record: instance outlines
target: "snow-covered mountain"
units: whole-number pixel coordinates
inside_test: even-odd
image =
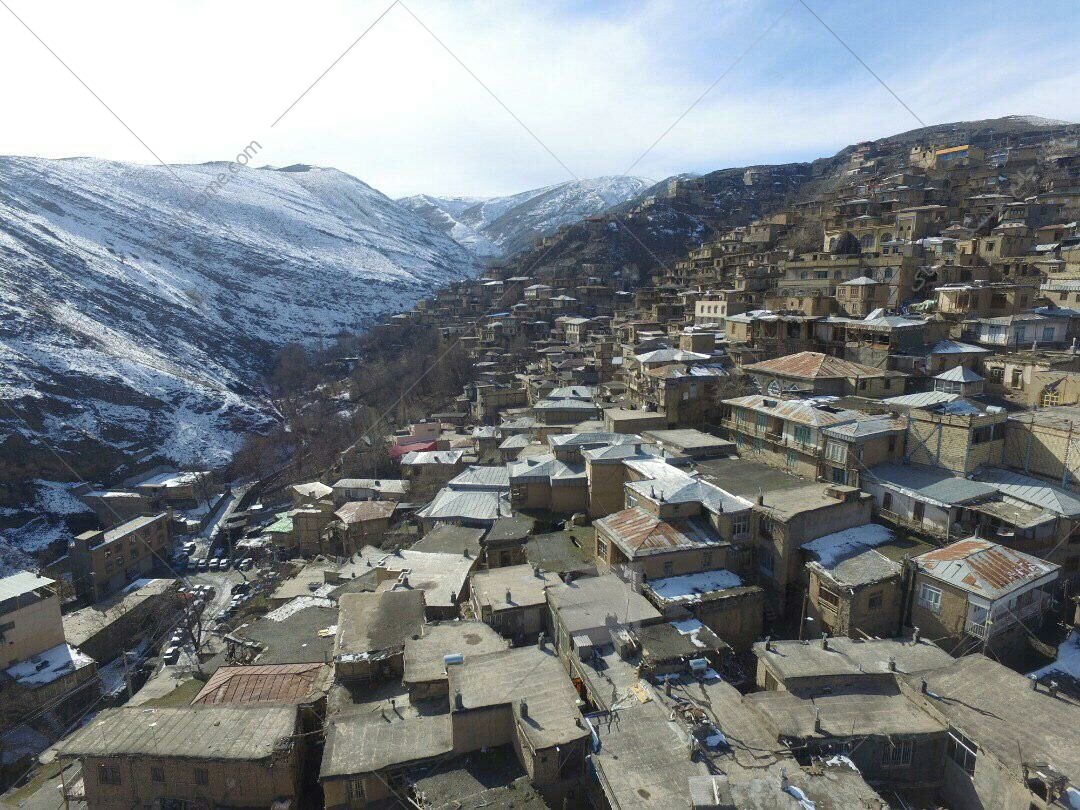
[[[426,219],[433,225],[481,257],[510,256],[529,246],[535,239],[555,232],[559,227],[576,222],[585,217],[599,214],[634,198],[652,185],[653,181],[637,177],[616,176],[572,181],[507,196],[480,200],[461,197],[442,198],[429,195],[416,195],[399,201]]]
[[[362,331],[379,315],[406,308],[437,286],[476,273],[475,257],[420,217],[355,178],[336,170],[304,166],[231,172],[229,164],[173,166],[177,180],[165,168],[83,159],[58,160],[0,158],[0,402],[0,464],[33,452],[43,455],[45,441],[73,458],[79,453],[165,459],[181,464],[221,462],[236,448],[243,433],[273,417],[273,406],[255,388],[259,374],[278,349],[292,342],[312,343],[345,330]],[[229,180],[190,216],[179,214],[179,206],[223,175]]]

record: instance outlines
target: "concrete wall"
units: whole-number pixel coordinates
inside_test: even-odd
[[[64,642],[64,632],[62,624],[59,595],[50,592],[46,597],[14,609],[0,616],[0,626],[13,625],[3,631],[3,640],[0,644],[0,668],[5,668]],[[24,603],[36,598],[31,593],[21,598]]]

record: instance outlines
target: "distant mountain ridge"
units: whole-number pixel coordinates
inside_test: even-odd
[[[483,199],[418,195],[398,200],[480,257],[509,257],[527,248],[537,239],[554,233],[558,228],[601,213],[635,198],[652,185],[653,181],[638,177],[613,176],[570,181],[507,196]]]
[[[259,375],[281,347],[294,342],[313,344],[345,330],[362,331],[378,316],[405,309],[440,285],[477,272],[475,257],[415,214],[359,180],[340,171],[299,165],[281,169],[243,169],[190,218],[175,215],[184,190],[165,168],[85,159],[55,160],[0,157],[0,396],[18,415],[0,408],[0,459],[49,458],[44,441],[75,462],[90,456],[168,460],[180,464],[214,464],[226,461],[245,433],[274,417],[274,407],[257,389]],[[171,167],[189,189],[204,190],[223,169],[221,163]]]

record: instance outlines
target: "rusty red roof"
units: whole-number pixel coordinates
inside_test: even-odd
[[[921,571],[933,577],[990,600],[994,600],[1018,590],[1025,585],[1056,573],[1060,566],[1030,555],[975,537],[956,542],[948,546],[925,553],[913,558]]]
[[[639,507],[632,507],[596,521],[596,525],[606,533],[627,557],[634,557],[676,551],[722,543],[721,539],[708,525],[690,518],[681,521],[676,525],[663,520]]]
[[[743,371],[774,374],[778,376],[805,379],[830,379],[866,377],[882,377],[887,375],[882,370],[821,353],[805,351],[744,366]]]
[[[301,703],[315,700],[328,688],[330,680],[329,668],[321,663],[252,666],[219,667],[193,701],[191,705],[204,705],[228,703],[243,704],[270,702]]]

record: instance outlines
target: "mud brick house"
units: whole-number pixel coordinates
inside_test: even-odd
[[[942,643],[957,654],[978,650],[984,652],[991,650],[1000,657],[1016,653],[1026,644],[1031,628],[1039,627],[1052,599],[1053,585],[1057,579],[1059,566],[986,540],[969,538],[912,558],[913,574],[913,596],[908,622],[930,637],[946,639]]]
[[[128,707],[105,710],[57,748],[62,760],[78,759],[82,771],[75,782],[63,784],[63,799],[84,801],[91,810],[108,810],[141,806],[223,806],[256,808],[294,806],[300,797],[300,781],[304,748],[296,706],[257,706],[247,707],[210,705],[175,708]]]

